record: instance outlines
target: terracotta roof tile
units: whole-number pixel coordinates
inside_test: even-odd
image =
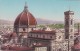
[[[38,33],[41,34],[39,33],[44,34],[55,34],[57,32],[55,31],[46,31],[38,30],[34,30],[29,33]]]

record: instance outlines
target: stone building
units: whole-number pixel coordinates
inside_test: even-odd
[[[68,42],[68,51],[70,50],[71,51],[71,48],[74,44],[74,19],[73,18],[74,12],[69,10],[69,11],[64,12],[65,18],[65,40],[69,41]]]
[[[35,50],[36,51],[37,49],[41,49],[42,48],[42,49],[45,49],[46,51],[51,51],[52,50],[51,45],[52,43],[50,43],[56,39],[56,31],[55,30],[49,30],[49,28],[46,28],[41,30],[36,30],[36,25],[37,25],[37,22],[34,16],[29,12],[27,5],[25,5],[23,12],[21,12],[16,19],[14,23],[14,32],[16,32],[17,35],[17,43],[19,43],[22,44],[22,46],[26,46],[26,47],[33,47]],[[40,51],[40,50],[37,50]],[[48,30],[49,30],[49,31]]]
[[[74,42],[74,19],[73,18],[74,12],[69,10],[69,11],[64,12],[65,20],[65,25],[64,30],[59,30],[61,29],[55,30],[54,29],[52,30],[48,27],[44,28],[40,30],[41,29],[37,30],[36,28],[37,22],[35,17],[30,13],[26,4],[25,3],[24,9],[17,17],[15,20],[14,25],[14,30],[12,34],[9,36],[12,38],[9,43],[10,43],[10,49],[8,50],[15,49],[13,50],[18,50],[22,49],[22,51],[25,47],[26,51],[28,47],[29,48],[34,49],[30,51],[43,51],[41,50],[46,51],[71,51],[71,47],[73,46]]]
[[[55,50],[53,51],[71,51],[71,48],[74,44],[74,19],[73,18],[74,12],[69,10],[69,11],[64,12],[65,20],[64,18],[65,23],[64,30],[63,31],[59,30],[58,30],[56,34],[56,38],[55,41],[52,41],[53,48],[51,48]]]

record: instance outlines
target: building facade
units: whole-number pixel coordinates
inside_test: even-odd
[[[17,43],[23,44],[21,45],[24,46],[31,47],[35,49],[35,51],[38,49],[40,48],[41,49],[42,46],[42,49],[46,49],[47,51],[51,51],[52,50],[51,45],[52,47],[52,43],[50,43],[56,39],[56,31],[54,30],[48,30],[48,28],[43,29],[45,28],[41,29],[43,30],[36,30],[36,28],[37,22],[35,18],[28,10],[28,8],[26,4],[22,13],[21,11],[21,14],[19,14],[14,23],[14,31],[17,35]],[[46,48],[43,48],[44,47]],[[39,51],[39,50],[38,50],[38,51]]]
[[[72,48],[70,47],[74,45],[74,19],[73,18],[74,12],[69,10],[69,11],[64,12],[65,18],[65,39],[68,40],[68,50],[70,50]]]
[[[17,17],[15,20],[14,25],[14,30],[12,34],[10,35],[10,39],[8,43],[9,43],[8,46],[9,47],[8,50],[21,50],[19,49],[23,50],[25,47],[25,50],[38,51],[71,51],[71,47],[73,46],[74,42],[74,19],[73,18],[74,12],[69,10],[69,11],[64,12],[65,20],[65,25],[63,30],[57,29],[56,31],[55,29],[51,30],[49,27],[38,29],[36,29],[37,22],[35,17],[30,13],[26,4],[25,3],[24,9]]]

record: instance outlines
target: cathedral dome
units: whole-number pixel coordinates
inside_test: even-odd
[[[20,26],[18,25],[23,26],[23,25],[26,26],[33,26],[37,24],[37,22],[35,18],[28,10],[26,4],[23,11],[23,12],[20,13],[17,17],[14,23],[14,26]]]

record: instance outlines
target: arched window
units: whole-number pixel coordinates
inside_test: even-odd
[[[24,31],[27,29],[23,28],[23,32]]]
[[[59,39],[61,39],[61,36],[59,36]]]
[[[52,36],[49,37],[52,39]]]
[[[72,37],[74,36],[70,36],[70,39],[74,38]]]
[[[38,38],[38,35],[35,36]]]
[[[71,18],[71,26],[73,24],[73,20]]]
[[[32,33],[31,36],[32,38]]]
[[[43,35],[43,38],[45,38],[45,35]]]
[[[62,51],[60,47],[59,51]]]

